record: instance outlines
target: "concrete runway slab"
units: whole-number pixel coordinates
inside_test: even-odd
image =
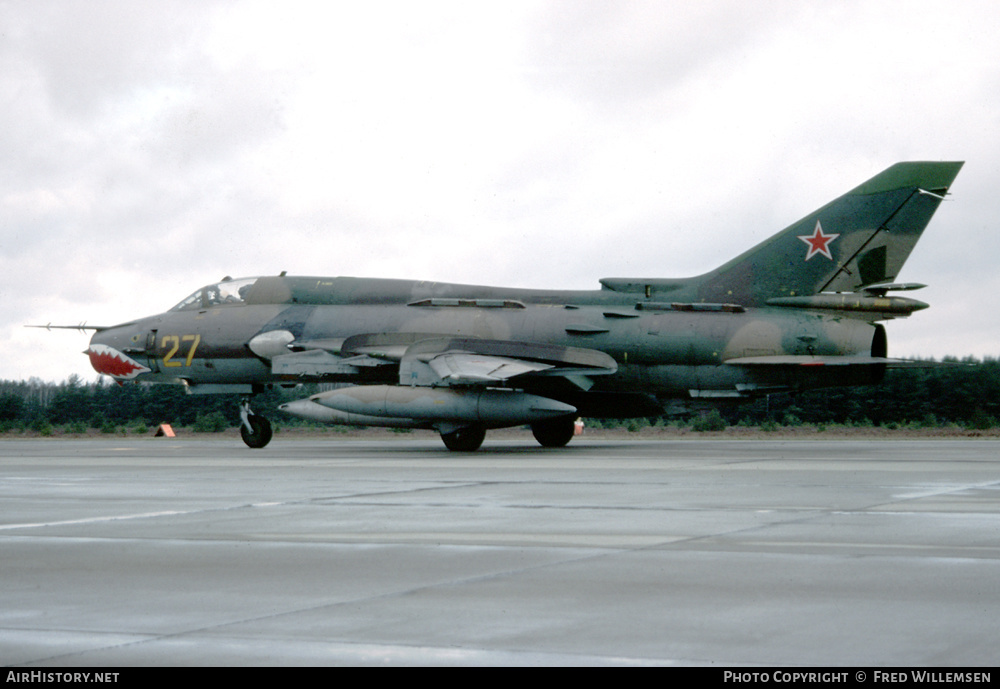
[[[547,450],[521,439],[490,440],[478,454],[449,454],[434,437],[409,434],[392,441],[280,440],[254,452],[229,439],[0,440],[0,664],[11,666],[252,665],[364,664],[995,665],[1000,634],[1000,443],[988,440],[861,441],[721,440],[608,441],[582,437],[563,450]]]

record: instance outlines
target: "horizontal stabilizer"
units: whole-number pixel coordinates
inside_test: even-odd
[[[861,293],[852,293],[820,294],[808,296],[781,297],[768,299],[766,305],[771,306],[851,312],[861,314],[870,314],[873,321],[908,316],[916,311],[928,308],[928,304],[918,300],[900,297],[873,296],[866,291]]]

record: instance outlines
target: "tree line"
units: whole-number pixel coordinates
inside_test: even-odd
[[[0,432],[50,429],[54,427],[64,427],[72,432],[83,432],[89,429],[99,429],[110,432],[124,428],[149,427],[164,423],[182,427],[197,427],[201,430],[220,430],[238,425],[240,421],[239,405],[240,395],[188,395],[181,385],[117,384],[103,377],[90,384],[72,375],[66,382],[56,384],[33,379],[26,381],[0,381]],[[311,394],[317,390],[302,386],[291,392],[278,388],[256,396],[253,401],[254,411],[276,418],[282,415],[276,409],[282,402]]]
[[[924,368],[890,369],[879,385],[850,388],[836,388],[792,394],[774,394],[748,403],[718,410],[717,418],[725,425],[803,424],[832,424],[890,426],[913,425],[927,427],[956,425],[973,428],[997,427],[1000,416],[1000,360],[967,358],[946,358],[940,365]],[[0,381],[0,432],[64,427],[78,433],[91,428],[106,430],[164,423],[203,430],[218,430],[239,425],[239,395],[188,395],[181,386],[135,384],[119,385],[102,378],[91,384],[73,376],[59,384],[32,379],[28,381]],[[285,426],[308,424],[276,411],[280,404],[318,392],[317,385],[306,385],[288,389],[277,387],[253,398],[254,412],[265,415]],[[692,414],[682,420],[697,424],[704,414]],[[604,425],[626,424],[630,422],[596,421]]]
[[[759,400],[740,409],[722,413],[733,426],[741,422],[756,425],[776,421],[790,426],[796,423],[892,426],[912,425],[928,427],[957,426],[977,428],[997,427],[1000,416],[1000,360],[989,358],[984,359],[948,357],[934,367],[889,369],[880,384],[853,388],[833,388],[790,395],[779,395]]]

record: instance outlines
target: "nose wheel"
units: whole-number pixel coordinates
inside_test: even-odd
[[[258,449],[266,446],[272,438],[273,432],[270,422],[266,417],[252,413],[250,407],[249,400],[244,400],[241,406],[241,425],[240,430],[243,441],[250,448]]]

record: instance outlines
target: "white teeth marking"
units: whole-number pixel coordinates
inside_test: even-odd
[[[143,373],[150,372],[150,369],[133,360],[119,351],[109,346],[101,344],[92,344],[88,350],[92,365],[96,371],[120,380],[129,380]]]

